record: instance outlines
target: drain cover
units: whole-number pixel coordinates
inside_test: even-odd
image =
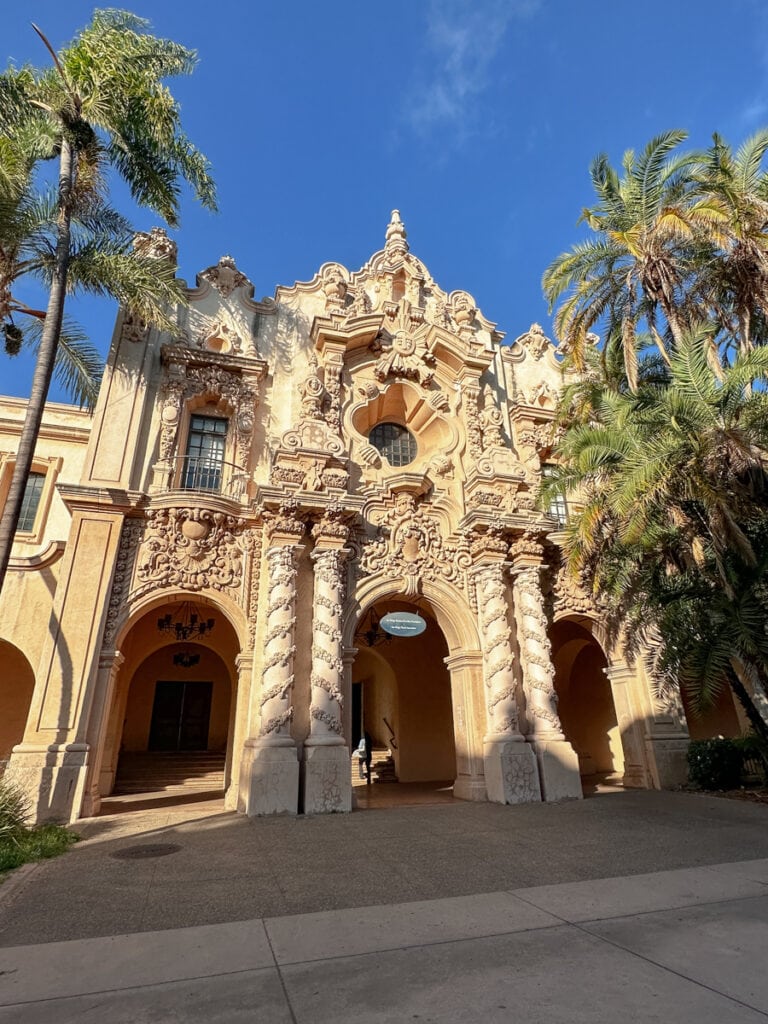
[[[145,859],[161,857],[178,852],[182,848],[178,845],[172,844],[143,844],[122,849],[110,854],[110,857],[117,859]]]

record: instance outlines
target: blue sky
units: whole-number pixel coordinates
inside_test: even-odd
[[[400,208],[412,248],[446,290],[465,288],[511,340],[535,321],[550,325],[539,282],[547,263],[579,238],[578,215],[591,200],[587,166],[601,150],[617,162],[627,147],[641,148],[653,134],[675,127],[689,131],[692,145],[706,145],[715,129],[735,145],[768,122],[768,6],[760,0],[644,0],[643,4],[624,0],[390,0],[385,4],[340,0],[334,4],[255,2],[135,2],[127,7],[150,20],[155,31],[199,50],[199,66],[191,78],[172,81],[188,134],[212,162],[219,191],[220,214],[210,215],[186,199],[177,237],[181,275],[188,280],[229,252],[255,285],[256,297],[273,294],[276,285],[309,279],[329,259],[356,269],[381,245],[391,208]],[[73,0],[34,0],[24,8],[14,4],[3,16],[2,50],[5,61],[44,63],[46,53],[28,23],[34,19],[58,48],[88,22],[94,5]],[[71,301],[68,308],[106,354],[116,308],[107,301]],[[25,396],[29,387],[29,362],[0,354],[0,393]],[[121,191],[116,202],[141,229],[158,222],[151,214],[133,209]],[[65,398],[54,384],[51,399]]]

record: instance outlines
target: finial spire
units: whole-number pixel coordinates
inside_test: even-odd
[[[403,254],[409,251],[409,247],[407,241],[407,234],[398,210],[393,210],[391,216],[386,232],[385,251],[389,254]]]

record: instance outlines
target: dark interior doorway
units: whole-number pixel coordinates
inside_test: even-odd
[[[148,746],[149,751],[193,751],[207,750],[213,682],[187,681],[158,681],[156,685]]]

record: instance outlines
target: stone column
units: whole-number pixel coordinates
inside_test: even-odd
[[[100,811],[102,796],[108,794],[116,771],[117,749],[118,743],[109,743],[108,726],[114,697],[116,680],[125,658],[120,651],[102,651],[99,662],[95,699],[91,717],[94,724],[93,733],[89,737],[89,744],[91,752],[89,770],[81,812],[84,817],[96,816]]]
[[[519,730],[516,685],[505,572],[506,543],[501,539],[488,533],[476,542],[472,553],[483,558],[475,577],[483,655],[483,671],[486,695],[488,729],[483,741],[484,761],[487,795],[490,801],[508,804],[539,802],[541,797],[536,758]]]
[[[535,751],[539,769],[543,799],[547,802],[570,798],[582,798],[582,792],[577,754],[564,736],[558,714],[550,641],[547,632],[547,619],[541,587],[541,557],[539,544],[524,540],[513,546],[513,595],[529,728],[527,739]]]
[[[296,747],[290,729],[293,714],[292,701],[295,647],[294,642],[296,583],[296,568],[295,561],[302,524],[294,519],[297,529],[288,533],[274,528],[266,556],[268,580],[267,615],[259,709],[258,735],[246,740],[241,777],[246,785],[245,810],[249,816],[273,814],[297,814],[298,808],[299,770]]]
[[[237,670],[237,684],[231,708],[227,753],[229,765],[229,774],[225,796],[225,808],[229,810],[238,809],[238,800],[239,782],[245,741],[249,730],[248,716],[251,705],[251,697],[254,657],[252,651],[248,650],[236,655],[235,666]]]
[[[480,650],[469,650],[449,655],[444,661],[450,673],[456,757],[456,775],[453,788],[454,797],[465,800],[484,801],[488,799],[483,757],[483,742],[486,711],[484,707],[485,687],[483,676],[483,659]]]
[[[314,566],[314,598],[313,605],[310,734],[305,744],[303,757],[304,799],[304,813],[347,812],[351,810],[350,756],[343,736],[343,672],[341,617],[345,588],[345,562],[347,551],[339,547],[327,547],[327,541],[318,545],[312,555]]]

